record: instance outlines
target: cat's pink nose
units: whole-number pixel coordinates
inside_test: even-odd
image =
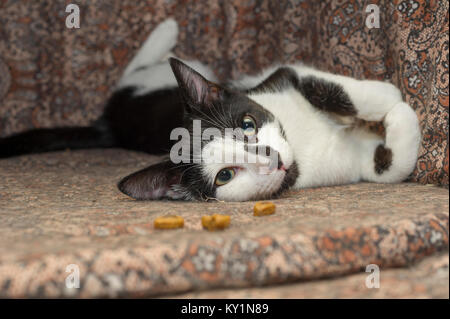
[[[283,161],[281,159],[280,153],[277,152],[277,168],[280,170],[285,170],[285,167]]]
[[[285,165],[284,167],[284,163],[281,160],[280,154],[278,154],[278,169],[281,171],[286,171],[287,169]]]

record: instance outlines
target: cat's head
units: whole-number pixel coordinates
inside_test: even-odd
[[[176,77],[186,105],[185,127],[176,129],[171,137],[179,140],[172,149],[169,159],[128,176],[119,183],[119,189],[131,197],[142,200],[172,199],[197,200],[217,199],[227,201],[243,201],[270,198],[276,196],[285,189],[293,185],[298,175],[297,166],[283,130],[273,115],[247,96],[244,92],[229,89],[207,80],[201,75],[177,59],[171,59],[172,69]]]

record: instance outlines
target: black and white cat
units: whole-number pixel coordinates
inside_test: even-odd
[[[65,149],[120,147],[155,154],[168,154],[176,146],[189,151],[186,162],[176,163],[169,158],[125,178],[118,185],[122,192],[136,199],[145,200],[169,199],[242,201],[275,197],[286,189],[344,184],[366,181],[386,183],[402,182],[415,168],[421,135],[416,113],[402,99],[400,91],[391,84],[378,81],[363,81],[319,71],[301,64],[274,66],[257,76],[249,76],[219,86],[213,72],[206,66],[196,61],[184,62],[170,57],[178,36],[178,25],[171,18],[158,26],[126,69],[117,89],[108,102],[102,117],[89,127],[39,129],[0,139],[0,157]],[[354,118],[370,121],[383,121],[386,131],[385,140],[369,132],[351,125]],[[229,128],[236,129],[237,135],[222,134],[211,139],[200,139],[200,148],[193,147],[196,121],[202,123],[201,135],[211,128],[223,133]],[[179,141],[169,139],[173,130],[180,127],[186,129],[191,138]],[[233,158],[254,155],[255,161],[216,161],[214,157],[218,154]]]

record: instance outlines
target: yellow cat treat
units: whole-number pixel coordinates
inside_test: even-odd
[[[259,202],[254,205],[254,216],[263,216],[270,215],[275,213],[276,207],[272,202]]]
[[[184,227],[184,220],[182,217],[178,216],[166,216],[162,217],[159,217],[154,220],[154,227],[157,229],[175,229]]]
[[[221,230],[227,228],[230,224],[230,220],[231,220],[230,216],[226,215],[215,214],[211,216],[203,216],[202,219],[202,226],[210,231],[219,230]]]

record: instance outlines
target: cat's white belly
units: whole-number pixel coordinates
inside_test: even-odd
[[[296,149],[295,154],[297,161],[300,174],[294,186],[296,188],[300,188],[346,184],[360,181],[360,164],[356,154],[357,153],[355,145],[350,143],[346,143],[345,140],[351,140],[347,133],[338,130],[334,135],[324,136],[311,140],[310,143],[300,143],[294,146]]]
[[[298,130],[290,130],[295,134],[292,138],[292,144],[299,171],[299,176],[293,188],[301,188],[321,186],[327,186],[354,183],[360,181],[361,177],[361,171],[360,167],[361,163],[359,155],[360,150],[358,137],[352,136],[351,132],[327,119],[323,124],[320,134]],[[320,113],[316,115],[322,116]]]

